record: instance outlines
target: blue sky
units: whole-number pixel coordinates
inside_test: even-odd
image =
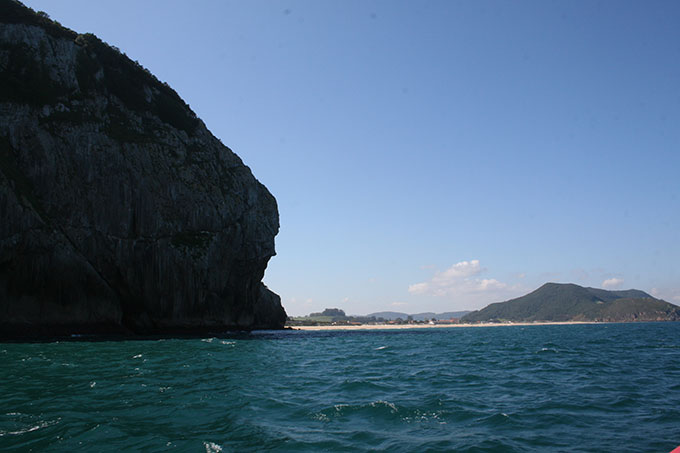
[[[357,315],[384,310],[415,312],[474,309],[526,293],[549,280],[616,289],[638,288],[680,305],[680,3],[673,1],[335,1],[146,1],[32,0],[25,3],[79,32],[93,32],[169,83],[204,121],[210,130],[242,158],[278,200],[281,222],[276,251],[265,276],[265,283],[280,295],[289,315],[299,315],[335,306]]]

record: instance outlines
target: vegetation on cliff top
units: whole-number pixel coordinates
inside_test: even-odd
[[[140,114],[147,112],[157,116],[164,122],[192,136],[199,122],[195,114],[190,108],[170,86],[160,81],[145,68],[113,46],[108,45],[91,33],[79,34],[50,19],[47,14],[35,11],[14,0],[0,0],[0,22],[7,24],[20,24],[39,27],[51,36],[72,41],[79,46],[77,57],[76,75],[81,95],[107,92],[117,97],[125,107]],[[0,51],[8,53],[7,63],[0,73],[0,101],[28,102],[35,106],[53,104],[72,95],[69,88],[50,78],[49,70],[42,61],[33,58],[24,43],[9,47],[6,43]]]

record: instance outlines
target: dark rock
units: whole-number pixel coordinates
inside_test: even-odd
[[[279,227],[276,200],[234,153],[215,138],[176,93],[136,63],[91,35],[79,35],[11,0],[0,0],[0,289],[0,335],[132,332],[142,334],[239,329],[282,328],[287,317],[278,297],[261,283],[269,258],[274,255],[274,239]]]

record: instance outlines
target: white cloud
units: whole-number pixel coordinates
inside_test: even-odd
[[[436,273],[434,279],[445,281],[452,279],[464,277],[469,277],[480,273],[485,269],[481,269],[479,260],[473,260],[469,261],[462,261],[455,264],[445,271]]]
[[[402,306],[409,305],[405,302],[392,302],[391,305],[394,306]]]
[[[409,293],[416,294],[424,294],[428,292],[429,288],[429,284],[425,282],[421,282],[423,283],[418,283],[410,285],[409,285],[408,289]]]
[[[604,288],[610,289],[620,287],[624,282],[624,280],[619,278],[614,277],[614,278],[607,279],[603,281],[602,286]]]
[[[480,273],[484,270],[480,266],[479,260],[472,260],[468,261],[460,261],[444,271],[437,271],[429,282],[423,282],[410,285],[408,291],[413,294],[422,294],[433,293],[436,295],[443,295],[449,287]]]
[[[508,285],[499,281],[495,279],[483,279],[478,282],[480,291],[485,291],[503,289],[507,289]]]
[[[452,300],[458,305],[465,304],[464,308],[473,308],[485,303],[498,302],[519,295],[520,285],[510,285],[493,278],[478,278],[479,274],[485,271],[481,266],[479,260],[470,260],[457,263],[443,271],[437,271],[432,278],[428,281],[411,284],[408,288],[409,293],[413,295],[422,295],[440,297]]]
[[[428,294],[440,296],[446,295],[449,290],[453,289],[457,290],[464,286],[469,290],[483,290],[488,286],[493,286],[495,283],[500,283],[495,280],[486,280],[472,279],[472,277],[485,270],[481,268],[479,260],[471,260],[458,262],[444,271],[437,271],[430,281],[417,283],[410,285],[408,289],[409,293],[414,294]]]

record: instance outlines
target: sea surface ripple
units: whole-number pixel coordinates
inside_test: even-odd
[[[0,345],[0,451],[208,451],[276,451],[505,452],[668,452],[680,444],[680,323],[527,326],[336,332],[283,331],[223,336],[216,338],[131,341],[83,341]]]

